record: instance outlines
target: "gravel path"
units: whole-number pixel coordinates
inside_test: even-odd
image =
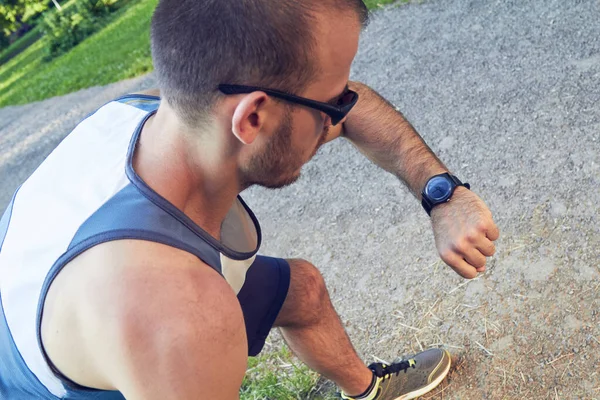
[[[432,1],[378,11],[361,40],[361,47],[353,69],[353,78],[371,85],[397,105],[454,172],[473,186],[492,208],[502,233],[488,272],[473,281],[464,281],[438,260],[427,216],[401,184],[366,161],[350,144],[340,140],[322,149],[296,185],[275,192],[253,187],[244,196],[260,218],[265,233],[263,253],[308,258],[323,270],[334,302],[360,353],[371,362],[373,354],[386,360],[427,347],[444,345],[455,355],[457,368],[432,398],[463,399],[590,399],[600,397],[600,225],[600,2],[547,0],[517,1]],[[6,206],[12,193],[74,125],[89,112],[119,94],[154,85],[152,75],[19,107],[0,108],[0,207]]]

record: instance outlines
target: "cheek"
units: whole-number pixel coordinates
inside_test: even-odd
[[[304,163],[308,161],[315,153],[317,148],[323,141],[323,136],[325,131],[324,120],[320,112],[313,112],[304,109],[293,114],[293,120],[292,147],[296,157]]]
[[[324,135],[326,134],[326,129],[322,120],[310,124],[306,132],[309,139],[308,142],[309,142],[306,148],[307,153],[311,158],[315,153],[317,149],[323,142]]]
[[[313,112],[307,111],[301,115],[298,121],[298,133],[302,136],[300,139],[304,148],[308,148],[311,150],[321,139],[325,130],[327,119],[321,112]]]

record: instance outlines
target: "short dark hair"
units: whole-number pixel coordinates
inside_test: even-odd
[[[363,27],[368,22],[368,11],[362,0],[160,0],[152,18],[151,33],[151,45],[154,66],[161,94],[187,124],[194,125],[204,118],[219,95],[216,90],[218,84],[222,83],[266,86],[293,93],[301,91],[318,71],[312,54],[317,39],[312,35],[315,11],[326,7],[341,11],[355,11]]]

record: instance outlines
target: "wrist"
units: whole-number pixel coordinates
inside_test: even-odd
[[[421,204],[430,217],[433,209],[449,201],[453,196],[457,188],[470,189],[470,185],[461,181],[456,177],[447,172],[435,175],[428,179],[421,193]]]
[[[427,170],[427,173],[422,175],[419,179],[417,184],[413,190],[417,197],[419,201],[422,201],[423,193],[428,182],[435,176],[447,173],[447,174],[451,174],[450,171],[443,167],[436,167]]]

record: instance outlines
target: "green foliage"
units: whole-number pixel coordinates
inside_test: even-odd
[[[152,70],[149,34],[150,19],[158,0],[140,0],[139,2],[128,4],[111,14],[111,22],[100,31],[86,39],[73,49],[49,62],[44,62],[45,50],[43,40],[39,40],[13,59],[0,66],[0,107],[16,104],[23,104],[65,94],[88,87],[107,84],[146,73]]]
[[[35,42],[40,39],[41,33],[37,27],[28,32],[9,46],[0,52],[0,66],[23,51]],[[4,36],[0,33],[0,38]],[[0,48],[2,48],[1,44]]]
[[[47,1],[37,0],[0,0],[0,35],[7,36],[18,30],[21,25],[47,9],[48,3]]]
[[[7,36],[1,29],[0,32],[0,49],[6,49],[10,44],[9,36]]]
[[[57,11],[46,14],[40,28],[45,37],[46,45],[46,59],[49,60],[67,52],[89,36],[102,28],[107,23],[109,14],[115,11],[122,2],[114,0],[78,0],[74,5],[61,11]]]
[[[287,347],[282,347],[279,351],[261,354],[258,358],[250,358],[248,368],[240,392],[240,400],[323,400],[334,399],[334,393],[320,393],[319,386],[320,379],[318,374],[312,371],[295,359]]]
[[[152,70],[149,35],[150,18],[158,0],[140,0],[136,3],[127,4],[109,16],[110,22],[102,29],[65,54],[59,56],[49,62],[43,62],[46,52],[43,40],[38,40],[14,57],[0,65],[0,107],[27,103],[65,94],[88,87],[107,84],[146,73]],[[387,2],[391,0],[366,0],[367,5],[371,8],[376,7],[378,3]],[[72,0],[73,4],[61,2],[64,10],[73,6],[77,2]],[[7,51],[11,51],[14,42]],[[1,52],[0,57],[7,53]]]
[[[411,1],[409,0],[364,0],[364,2],[370,10],[376,9],[392,3],[407,3]]]

